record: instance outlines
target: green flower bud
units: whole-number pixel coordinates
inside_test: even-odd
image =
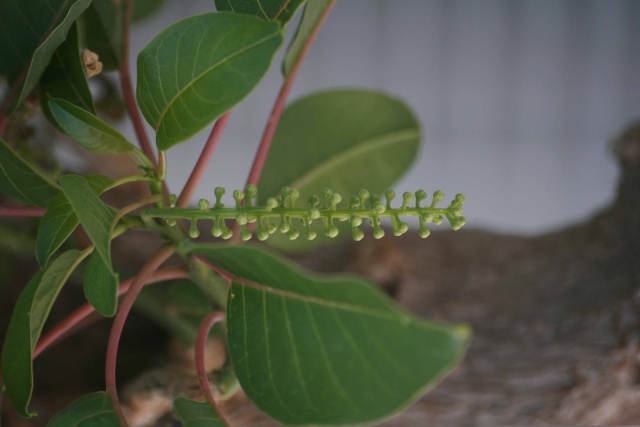
[[[375,214],[383,214],[386,210],[387,209],[382,203],[378,202],[377,204],[373,206],[372,211]]]
[[[338,202],[339,204],[342,200],[342,196],[338,193],[333,193],[330,198],[330,209],[332,210],[336,210],[337,208]]]
[[[462,217],[457,217],[450,221],[451,225],[451,228],[454,230],[458,230],[466,224],[466,218]]]
[[[240,208],[241,206],[242,200],[244,199],[245,195],[242,191],[238,190],[235,190],[233,193],[233,197],[236,203],[236,208]]]
[[[430,234],[430,230],[422,225],[422,223],[419,231],[419,235],[421,238],[425,238],[429,236]]]
[[[445,197],[443,192],[439,190],[438,190],[434,192],[433,197],[432,207],[435,207],[436,204],[444,199],[444,197]]]
[[[389,209],[391,209],[391,203],[393,199],[394,199],[396,195],[394,191],[392,190],[389,190],[385,191],[386,204],[386,208]]]
[[[405,192],[404,194],[403,192],[403,201],[401,206],[401,210],[407,209],[406,208],[409,202],[413,201],[414,197],[414,195],[413,194],[409,192]]]
[[[290,240],[294,240],[298,238],[299,237],[299,233],[295,228],[291,228],[287,233],[288,239]]]
[[[278,207],[278,200],[272,197],[268,197],[266,201],[266,207],[267,211],[270,211],[275,208]]]
[[[205,199],[200,199],[198,203],[199,209],[203,211],[205,211],[207,210],[209,206],[209,202]]]
[[[358,241],[362,240],[364,236],[364,232],[355,226],[353,227],[352,228],[352,234],[354,241]]]
[[[245,190],[245,195],[247,200],[247,204],[250,205],[252,204],[252,201],[255,197],[257,193],[257,187],[252,184],[248,184]]]
[[[225,193],[225,189],[222,187],[217,187],[214,189],[214,193],[216,198],[215,209],[223,208],[224,206],[222,203],[222,198]]]
[[[295,203],[300,194],[299,190],[295,189],[292,189],[289,196],[290,198],[290,207],[293,208],[295,207]]]
[[[222,233],[222,235],[221,237],[225,240],[227,240],[231,238],[233,234],[233,233],[229,228],[225,228]]]
[[[236,217],[236,221],[238,225],[243,225],[247,224],[247,217],[246,213],[242,212],[243,213],[239,213]]]
[[[191,223],[189,230],[189,235],[191,238],[195,238],[199,237],[200,233],[198,228],[197,227],[196,220],[192,220]]]
[[[252,235],[252,233],[245,227],[247,226],[242,226],[242,229],[240,233],[240,236],[243,241],[247,241],[251,239]]]

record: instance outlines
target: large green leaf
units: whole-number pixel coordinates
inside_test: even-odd
[[[0,43],[0,73],[5,75],[11,87],[9,94],[10,100],[9,113],[13,112],[35,86],[48,64],[58,46],[65,40],[68,31],[73,23],[90,4],[92,0],[49,0],[45,2],[41,0],[2,0],[0,4],[0,34],[2,34],[2,43]]]
[[[2,372],[7,394],[12,402],[15,409],[21,416],[27,418],[35,415],[28,407],[33,389],[33,379],[32,354],[53,304],[60,290],[70,275],[88,253],[72,250],[62,254],[45,270],[38,273],[27,285],[16,303],[2,351]]]
[[[94,392],[80,398],[73,402],[53,417],[46,427],[120,427],[120,423],[117,415],[113,407],[109,394],[105,392]]]
[[[184,19],[161,31],[139,54],[138,65],[137,99],[145,118],[156,131],[156,143],[159,149],[164,150],[193,135],[245,98],[265,74],[282,39],[282,30],[278,23],[266,21],[252,16],[227,13],[209,13]]]
[[[298,10],[307,0],[215,0],[216,10],[251,15],[267,20],[273,20],[275,17],[282,25],[286,25],[295,15]]]
[[[115,315],[117,307],[118,279],[117,275],[112,272],[110,266],[106,264],[100,254],[96,251],[89,257],[84,278],[84,293],[87,300],[100,314],[107,317],[111,317]]]
[[[118,131],[89,112],[69,102],[62,99],[52,99],[48,103],[51,114],[60,128],[69,136],[84,147],[95,152],[105,154],[118,154],[131,152],[137,149]]]
[[[69,202],[61,190],[53,199],[48,206],[45,214],[41,220],[38,229],[36,240],[36,258],[42,269],[46,266],[51,256],[67,239],[75,229],[79,223],[78,218]],[[109,185],[113,183],[113,179],[109,177],[101,175],[91,175],[85,177],[94,193],[99,194],[103,192]]]
[[[225,426],[207,402],[201,402],[193,401],[179,396],[174,402],[174,410],[182,423],[182,427],[223,427]]]
[[[416,158],[420,140],[419,124],[410,110],[403,102],[382,93],[362,90],[333,90],[310,95],[298,100],[287,107],[283,114],[270,149],[258,187],[258,200],[263,205],[268,197],[277,196],[284,185],[300,190],[299,204],[303,205],[313,194],[322,194],[322,190],[327,187],[342,195],[346,206],[350,196],[357,195],[361,189],[367,189],[373,194],[379,194],[390,188],[394,182],[406,172]],[[316,221],[318,236],[313,242],[300,238],[292,242],[279,234],[272,235],[266,242],[284,250],[304,250],[317,245],[329,243],[333,240],[325,237],[320,222]],[[348,223],[336,223],[347,227],[338,234],[343,237],[350,235]]]
[[[262,410],[277,420],[287,425],[310,424],[350,424],[370,422],[384,418],[404,408],[433,386],[461,360],[470,338],[470,330],[465,326],[448,326],[424,321],[403,310],[377,289],[361,279],[350,277],[325,278],[305,272],[257,247],[220,245],[193,245],[190,252],[204,255],[211,263],[234,277],[229,292],[227,319],[229,353],[237,376],[246,394]]]
[[[84,40],[88,49],[97,54],[103,65],[103,71],[109,71],[116,70],[120,65],[124,51],[124,44],[123,37],[125,9],[127,1],[121,0],[117,1],[111,0],[93,0],[92,4],[83,15],[82,18],[84,29]]]
[[[299,61],[300,57],[309,38],[322,18],[326,10],[335,0],[315,0],[307,2],[306,6],[301,20],[295,35],[288,48],[283,61],[282,70],[284,76],[288,77],[295,64]]]
[[[29,204],[33,204],[43,207],[47,206],[59,190],[57,186],[46,178],[39,172],[21,158],[0,138],[0,191],[12,197]]]
[[[63,175],[60,180],[63,191],[89,238],[95,246],[95,250],[99,253],[106,265],[111,269],[111,258],[110,254],[111,238],[111,225],[115,217],[114,211],[102,202],[102,201],[95,193],[86,179],[78,175]]]
[[[68,34],[67,40],[57,48],[48,66],[42,76],[40,82],[40,101],[43,112],[52,124],[58,127],[50,112],[48,102],[51,98],[60,98],[94,114],[93,102],[78,49],[78,41],[76,25],[74,24]]]

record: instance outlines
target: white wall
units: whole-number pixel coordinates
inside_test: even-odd
[[[460,191],[467,195],[466,213],[469,225],[523,233],[538,232],[584,218],[611,199],[618,171],[604,143],[624,125],[640,115],[640,0],[339,0],[300,73],[292,97],[329,87],[352,86],[380,89],[407,100],[423,125],[425,139],[420,157],[406,177],[394,187],[399,191],[442,189],[449,197]],[[256,92],[234,112],[215,157],[196,196],[213,199],[213,187],[239,188],[243,185],[268,114],[281,82],[277,64]],[[168,0],[161,14],[133,28],[132,57],[148,42],[159,29],[182,17],[213,10],[213,0]],[[169,180],[172,191],[179,192],[207,136],[208,129],[192,140],[169,151]]]

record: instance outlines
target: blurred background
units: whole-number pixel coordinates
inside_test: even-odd
[[[640,113],[640,0],[338,0],[299,74],[290,99],[321,89],[336,87],[360,87],[384,91],[408,102],[423,127],[424,138],[421,153],[410,172],[395,186],[396,192],[442,189],[448,197],[463,191],[467,197],[465,213],[469,226],[532,235],[583,219],[612,199],[618,170],[606,143]],[[266,120],[281,83],[279,64],[282,53],[256,92],[234,111],[215,157],[196,196],[213,200],[213,188],[220,185],[232,190],[243,186]],[[166,0],[159,13],[135,26],[132,32],[132,65],[139,50],[161,29],[180,18],[214,10],[214,0]],[[208,135],[208,129],[189,142],[168,151],[169,181],[172,191],[179,192]],[[132,130],[127,123],[124,129],[134,138]]]

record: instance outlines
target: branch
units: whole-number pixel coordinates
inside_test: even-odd
[[[20,206],[16,207],[0,207],[0,217],[41,217],[45,214],[46,210],[45,208],[35,207]]]
[[[297,60],[293,66],[290,73],[284,81],[273,107],[265,129],[248,178],[245,187],[250,184],[257,185],[259,181],[266,158],[274,135],[282,112],[291,88],[301,65],[310,47],[334,4],[333,0],[327,7],[319,21],[306,41]]]
[[[214,126],[200,155],[195,166],[184,187],[176,203],[177,207],[183,208],[187,206],[204,174],[214,151],[227,123],[230,116],[231,112],[228,112],[220,117]]]
[[[307,39],[303,47],[299,56],[293,66],[290,73],[285,79],[273,107],[266,126],[258,149],[245,185],[245,189],[250,184],[257,186],[278,124],[287,99],[301,65],[311,45],[315,39],[326,18],[334,5],[335,1],[330,2],[317,24]],[[237,235],[238,224],[233,225],[234,236],[239,236]],[[234,237],[233,241],[238,241],[238,237]]]
[[[175,249],[170,246],[164,246],[156,252],[142,268],[133,280],[129,289],[121,302],[117,312],[114,318],[108,342],[106,357],[105,377],[106,389],[110,396],[114,408],[123,427],[127,427],[128,425],[118,398],[116,383],[116,367],[117,355],[120,337],[127,317],[137,296],[144,285],[151,275],[156,272],[161,265],[174,253]]]
[[[129,42],[130,26],[132,10],[132,0],[126,0],[124,21],[123,38],[123,54],[119,71],[121,87],[126,107],[132,121],[136,135],[142,150],[147,157],[157,166],[157,160],[145,131],[141,116],[136,101],[130,75],[129,52]]]
[[[219,322],[224,321],[225,317],[224,313],[220,311],[209,313],[201,323],[199,328],[195,346],[195,363],[201,390],[205,398],[225,427],[229,427],[228,423],[222,414],[214,398],[209,382],[205,365],[205,355],[207,338],[213,325]]]

